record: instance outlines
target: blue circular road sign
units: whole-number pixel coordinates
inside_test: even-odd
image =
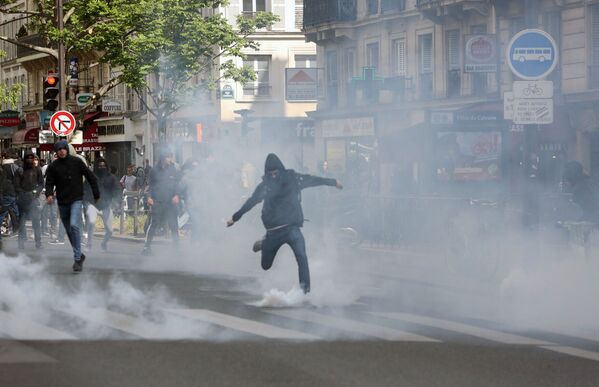
[[[519,32],[512,38],[507,48],[507,61],[513,73],[517,76],[525,80],[537,80],[545,77],[552,72],[557,64],[558,58],[558,48],[554,40],[547,32],[537,29],[528,29]]]

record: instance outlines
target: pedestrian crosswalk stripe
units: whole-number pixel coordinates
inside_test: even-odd
[[[176,315],[187,318],[225,327],[231,329],[252,334],[269,338],[278,339],[303,340],[315,340],[320,338],[317,336],[264,323],[233,316],[205,309],[167,309],[167,311]]]
[[[26,317],[17,315],[17,314],[0,311],[0,332],[14,339],[23,340],[70,340],[76,339],[78,338],[69,334],[38,323]]]
[[[439,342],[439,340],[416,334],[400,330],[377,325],[348,319],[341,317],[337,317],[306,310],[268,310],[265,312],[289,318],[317,324],[348,332],[374,337],[385,340],[396,341],[433,342]]]
[[[56,363],[57,360],[27,345],[11,340],[0,340],[0,364],[30,363]]]
[[[505,344],[520,345],[549,345],[552,343],[523,336],[498,331],[480,327],[462,323],[430,317],[404,313],[371,312],[375,315],[425,326],[442,329],[481,338],[488,340]]]
[[[582,358],[593,360],[595,361],[599,361],[599,352],[590,351],[572,347],[555,345],[553,346],[541,346],[541,348],[552,351],[569,355]]]

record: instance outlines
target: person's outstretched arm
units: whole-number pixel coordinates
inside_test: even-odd
[[[340,181],[335,179],[316,176],[311,175],[307,174],[297,174],[298,183],[300,188],[301,189],[313,187],[326,185],[327,186],[333,186],[341,190],[343,187]]]
[[[252,208],[263,200],[266,193],[266,185],[262,181],[256,188],[251,196],[235,214],[233,214],[232,218],[227,222],[227,226],[230,227],[241,218],[244,214],[252,209]]]

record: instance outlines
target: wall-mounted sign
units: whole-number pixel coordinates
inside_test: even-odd
[[[7,110],[5,111],[0,112],[0,126],[10,127],[17,126],[21,123],[19,118],[20,112],[16,111]]]
[[[286,86],[286,100],[291,101],[315,101],[318,97],[318,68],[285,68]]]
[[[232,85],[229,85],[227,84],[223,86],[221,92],[221,98],[224,99],[234,99],[234,90]]]
[[[85,106],[92,98],[94,94],[92,93],[79,93],[77,94],[76,95],[76,101],[78,106],[81,107]]]
[[[102,110],[103,112],[112,113],[122,113],[123,111],[123,107],[121,102],[116,100],[108,99],[103,99],[102,102]]]
[[[498,59],[497,50],[496,36],[489,34],[480,34],[476,35],[465,35],[465,63],[464,72],[496,72]]]
[[[375,134],[374,117],[359,117],[357,118],[334,119],[328,120],[322,120],[322,137],[326,138],[335,137],[348,137],[371,136]]]
[[[78,58],[76,57],[71,57],[69,63],[69,72],[70,78],[68,83],[70,87],[75,87],[79,85],[79,65]]]

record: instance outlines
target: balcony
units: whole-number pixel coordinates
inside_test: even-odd
[[[472,14],[476,14],[484,16],[489,16],[491,8],[490,0],[417,0],[416,3],[418,10],[422,12],[424,16],[437,23],[443,23],[447,17],[449,17],[460,20],[465,19]]]
[[[41,46],[45,46],[48,44],[43,37],[39,35],[35,34],[33,35],[29,35],[17,38],[18,41],[24,43],[32,45]],[[27,57],[33,55],[39,54],[39,53],[31,49],[21,46],[17,46],[17,58],[22,58]]]
[[[356,21],[357,13],[357,0],[304,0],[303,23],[305,29],[315,27],[325,24],[340,22]]]

